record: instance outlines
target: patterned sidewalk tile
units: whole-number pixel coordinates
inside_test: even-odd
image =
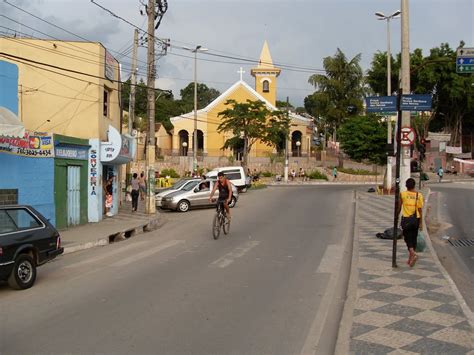
[[[359,274],[357,296],[354,306],[350,346],[350,353],[361,354],[464,354],[474,355],[474,333],[466,319],[449,285],[428,250],[420,254],[416,266],[412,268],[406,265],[407,252],[403,240],[397,240],[397,260],[398,268],[392,268],[392,241],[379,239],[374,235],[393,225],[393,197],[360,194],[358,198],[364,202],[359,204],[358,217],[359,227],[358,232],[359,250],[358,268]]]

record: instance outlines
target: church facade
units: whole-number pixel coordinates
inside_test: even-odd
[[[270,111],[278,110],[276,106],[277,90],[277,79],[282,70],[274,66],[266,40],[261,51],[258,65],[250,71],[255,80],[254,89],[242,79],[242,69],[240,70],[241,78],[206,107],[197,111],[197,154],[199,158],[212,157],[234,156],[239,161],[241,157],[241,150],[222,149],[226,140],[232,137],[232,132],[217,132],[217,128],[223,118],[218,114],[229,107],[225,105],[228,100],[232,99],[238,102],[255,101],[262,101]],[[163,150],[174,156],[193,156],[194,112],[193,111],[170,119],[174,128],[167,147],[162,146]],[[291,156],[306,156],[310,154],[312,131],[312,120],[290,112],[291,125],[288,146]],[[267,157],[271,154],[277,153],[277,148],[269,146],[259,141],[252,146],[249,157]]]

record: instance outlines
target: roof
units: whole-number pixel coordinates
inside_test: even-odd
[[[4,136],[17,137],[22,138],[25,133],[25,128],[22,123],[14,113],[5,107],[0,107],[0,136]]]

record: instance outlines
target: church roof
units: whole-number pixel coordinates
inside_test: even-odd
[[[281,71],[282,70],[274,66],[267,41],[265,40],[262,50],[260,55],[259,62],[256,68],[251,69],[251,73],[254,77],[256,73],[261,72],[266,72],[270,71],[271,72],[276,73],[277,77],[280,73]]]

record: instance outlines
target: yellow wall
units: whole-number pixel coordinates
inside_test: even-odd
[[[105,48],[99,43],[69,42],[47,40],[0,38],[0,46],[3,52],[23,58],[24,64],[13,58],[1,58],[17,65],[19,69],[19,115],[27,129],[56,133],[81,138],[98,138],[106,141],[109,123],[119,130],[120,126],[120,114],[118,84],[109,80],[101,79],[105,77]],[[111,90],[110,101],[110,112],[109,117],[103,117],[103,94],[104,86]],[[119,80],[118,61],[114,62],[114,79]],[[53,66],[59,67],[92,75],[88,76],[58,69]],[[33,63],[26,64],[28,60],[45,63],[49,66]]]

